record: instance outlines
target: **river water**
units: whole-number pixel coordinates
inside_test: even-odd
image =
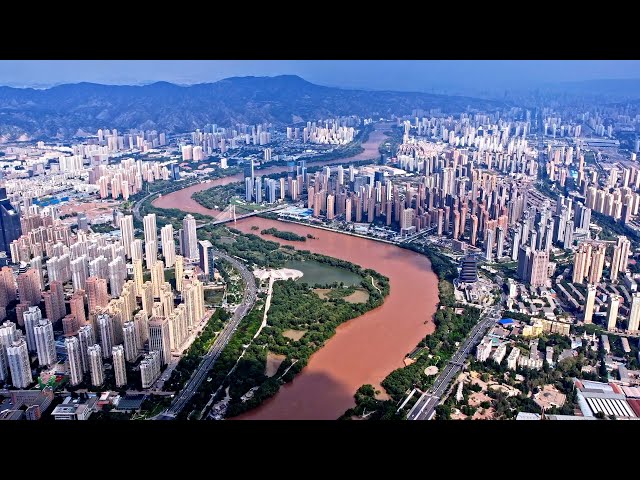
[[[313,234],[317,239],[309,239],[303,244],[267,237],[280,243],[342,259],[376,270],[390,279],[391,292],[382,306],[341,325],[334,336],[317,352],[311,357],[308,364],[293,381],[283,386],[277,394],[259,407],[237,418],[242,419],[335,419],[355,404],[353,396],[361,385],[369,383],[381,389],[380,382],[392,371],[403,366],[403,359],[434,327],[431,320],[438,301],[437,277],[431,270],[428,259],[421,255],[389,244],[300,225],[253,217],[239,221],[234,227],[251,234],[251,226],[256,225],[260,230],[273,227],[302,235]],[[193,186],[164,196],[154,201],[155,206],[161,208],[178,208],[192,213],[215,214],[213,210],[204,208],[191,199],[192,192],[243,180],[240,175],[215,180],[210,183]],[[379,126],[363,146],[366,151],[352,158],[325,162],[348,165],[349,161],[378,158],[378,146],[385,138],[383,131],[387,127]],[[273,167],[262,171],[269,174],[284,171],[287,167]]]
[[[276,395],[257,408],[237,418],[244,419],[335,419],[355,404],[352,396],[361,385],[369,383],[379,388],[380,382],[393,370],[403,366],[403,359],[425,335],[433,331],[432,317],[438,300],[437,277],[431,270],[428,259],[420,254],[388,244],[343,234],[320,230],[301,225],[253,217],[239,221],[235,227],[249,234],[252,224],[262,229],[273,227],[303,235],[311,233],[318,239],[306,241],[304,245],[273,238],[279,242],[352,262],[366,268],[374,269],[390,279],[390,293],[382,306],[339,326],[334,336],[310,358],[308,365],[289,383],[284,385]]]

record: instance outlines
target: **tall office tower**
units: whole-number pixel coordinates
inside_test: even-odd
[[[145,242],[145,261],[147,269],[151,269],[157,260],[157,241]]]
[[[142,240],[138,239],[137,239],[132,242],[131,247],[131,259],[134,260],[140,260],[142,261],[144,257],[143,248],[143,244]]]
[[[20,302],[32,306],[36,306],[40,303],[41,297],[41,291],[39,287],[38,275],[35,269],[28,269],[25,273],[21,273],[17,276],[18,294],[19,294]]]
[[[31,370],[27,345],[23,338],[19,338],[13,342],[7,349],[8,364],[11,375],[11,383],[15,388],[26,389],[33,381]]]
[[[255,203],[259,204],[260,203],[262,202],[262,179],[260,176],[256,176],[258,177],[255,177],[255,194],[254,192]]]
[[[626,236],[618,236],[617,243],[614,247],[612,262],[611,263],[610,278],[613,282],[617,282],[617,279],[619,272],[623,272],[627,269],[629,253],[631,248],[631,243]]]
[[[92,386],[97,387],[101,386],[104,382],[104,370],[102,358],[102,354],[100,345],[96,344],[88,347],[87,351],[89,360],[91,380]]]
[[[603,244],[598,244],[593,248],[591,258],[591,265],[589,275],[589,283],[596,284],[601,282],[605,258],[606,250],[606,246]]]
[[[55,345],[55,341],[52,324],[49,319],[41,319],[34,327],[34,333],[39,364],[42,366],[50,366],[57,362],[57,357]]]
[[[4,251],[8,254],[10,254],[10,243],[18,239],[22,234],[22,229],[20,221],[20,213],[14,209],[7,197],[6,188],[0,188],[0,250]]]
[[[199,265],[201,270],[202,270],[207,281],[211,282],[214,278],[215,262],[215,258],[213,248],[213,246],[209,240],[198,241],[199,255]]]
[[[182,252],[183,256],[191,260],[198,260],[198,250],[196,228],[196,222],[193,216],[187,213],[183,220],[183,250]]]
[[[93,326],[89,325],[85,325],[79,328],[78,335],[79,345],[81,357],[81,362],[82,372],[84,373],[88,372],[90,368],[90,364],[88,354],[88,347],[96,343]]]
[[[153,297],[157,299],[160,295],[160,289],[161,285],[165,282],[164,266],[162,261],[158,261],[151,270],[151,281],[153,289]]]
[[[24,324],[25,328],[25,334],[28,348],[30,352],[36,352],[37,348],[34,328],[39,322],[42,318],[42,314],[40,308],[36,306],[28,307],[28,310],[23,313]]]
[[[607,311],[607,329],[612,332],[615,329],[617,320],[618,312],[621,300],[621,296],[615,294],[610,296],[610,300],[609,305]]]
[[[171,357],[170,344],[170,331],[168,319],[155,317],[148,323],[149,333],[149,350],[152,351],[154,350],[160,352],[161,358],[161,364],[164,365],[168,363]]]
[[[584,307],[584,321],[585,325],[593,322],[593,310],[595,305],[596,299],[596,286],[591,284],[587,285],[587,300]]]
[[[253,199],[253,181],[250,177],[246,177],[244,180],[245,184],[245,200],[247,203],[251,203]]]
[[[640,292],[632,293],[632,303],[630,311],[627,333],[637,333],[640,325]]]
[[[84,290],[86,287],[86,280],[88,277],[88,262],[87,257],[83,255],[75,259],[70,262],[73,285],[74,290]]]
[[[488,261],[492,261],[493,259],[492,249],[493,247],[495,232],[492,228],[487,231],[487,239],[485,245],[485,259]]]
[[[168,224],[163,226],[161,230],[162,246],[162,251],[165,262],[166,267],[170,268],[174,266],[176,253],[175,248],[174,232],[172,224]]]
[[[75,337],[67,337],[65,340],[65,345],[67,356],[67,362],[70,380],[70,383],[73,387],[79,384],[83,381],[82,358],[79,339]]]
[[[15,323],[6,320],[0,327],[0,381],[8,382],[9,369],[7,353],[7,350],[17,338],[16,332],[17,332]]]
[[[124,347],[122,345],[112,346],[113,369],[114,368],[115,381],[116,387],[121,387],[127,384],[125,357]]]
[[[133,321],[129,321],[124,323],[123,328],[123,341],[125,356],[126,361],[133,362],[137,359],[138,355],[138,335],[136,326]]]
[[[107,314],[100,314],[97,318],[97,326],[99,334],[100,340],[100,344],[102,349],[102,353],[105,357],[103,358],[108,358],[115,340],[114,335],[114,321],[111,315]]]
[[[106,279],[93,277],[89,277],[86,282],[89,312],[91,313],[95,311],[97,307],[106,307],[109,300],[109,296],[107,292],[107,283]]]
[[[184,256],[178,255],[175,262],[175,269],[176,291],[181,292],[183,287],[184,273]]]
[[[84,292],[81,290],[75,292],[70,299],[70,307],[71,313],[77,320],[79,326],[82,326],[87,323],[84,305]]]
[[[157,247],[158,233],[156,223],[156,216],[154,213],[143,216],[144,235],[146,247],[152,249],[149,254],[153,257],[157,257]]]
[[[150,351],[149,354],[145,355],[143,359],[140,363],[140,367],[142,388],[150,388],[159,376],[160,374],[161,365],[160,352],[156,351]]]

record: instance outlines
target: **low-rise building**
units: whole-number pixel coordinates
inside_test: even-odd
[[[52,415],[55,420],[87,420],[96,410],[96,405],[98,398],[94,396],[86,398],[73,398],[69,396],[65,398],[65,400],[53,410]]]
[[[522,368],[536,369],[537,370],[541,369],[543,365],[543,361],[541,359],[529,357],[522,355],[517,358],[517,365]]]
[[[504,342],[498,346],[498,347],[494,352],[492,357],[495,362],[499,364],[501,363],[504,358],[506,354],[507,346]]]
[[[517,365],[517,360],[520,354],[520,350],[518,347],[514,347],[509,354],[507,358],[507,367],[510,369],[515,370],[515,369]]]
[[[490,356],[492,348],[492,340],[489,336],[485,336],[477,347],[476,352],[476,359],[482,362],[486,361]]]

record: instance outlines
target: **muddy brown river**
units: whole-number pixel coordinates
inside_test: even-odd
[[[290,242],[268,236],[270,240],[353,262],[363,267],[376,270],[389,278],[391,291],[382,306],[339,326],[334,336],[310,358],[308,364],[290,383],[283,385],[278,393],[259,407],[236,418],[261,420],[274,419],[336,419],[348,409],[355,405],[353,396],[361,385],[369,383],[381,389],[380,382],[393,370],[403,366],[403,359],[434,327],[431,320],[438,301],[437,277],[431,270],[428,259],[422,255],[388,244],[362,238],[316,229],[301,225],[253,217],[236,222],[235,228],[249,233],[254,225],[262,229],[273,227],[302,235],[313,234],[318,239],[310,239],[301,246],[299,242]],[[196,191],[241,180],[239,176],[220,179],[169,194],[155,201],[154,205],[161,208],[179,208],[185,211],[212,214],[211,210],[204,208],[189,197]],[[385,138],[380,129],[371,133],[368,143],[364,144],[365,152],[355,157],[331,162],[347,165],[349,161],[377,157],[379,144]],[[287,167],[275,167],[266,171],[272,174]]]

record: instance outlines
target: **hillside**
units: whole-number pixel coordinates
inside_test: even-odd
[[[0,141],[14,140],[20,137],[32,139],[45,138],[71,138],[80,131],[93,133],[99,128],[117,128],[120,132],[132,128],[161,130],[169,133],[188,132],[212,122],[221,125],[267,122],[277,124],[292,124],[295,118],[311,120],[337,115],[385,116],[391,113],[403,115],[416,108],[440,108],[444,111],[454,113],[470,108],[495,109],[504,106],[501,102],[464,97],[405,92],[349,90],[316,85],[296,76],[285,75],[274,77],[238,77],[225,79],[217,82],[183,86],[162,82],[141,86],[120,86],[85,83],[60,85],[43,90],[0,87]]]

